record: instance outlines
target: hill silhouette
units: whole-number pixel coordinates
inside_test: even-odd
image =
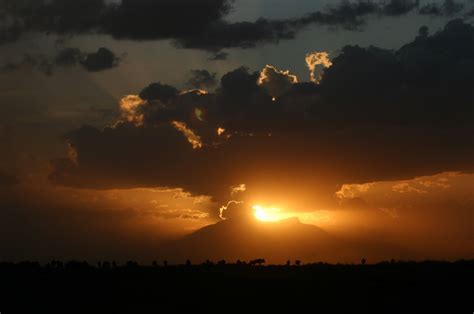
[[[358,262],[363,256],[370,256],[370,259],[378,258],[379,252],[397,252],[393,254],[398,257],[402,250],[387,244],[379,244],[363,245],[356,242],[339,238],[313,225],[301,223],[298,218],[290,218],[274,222],[262,222],[250,217],[245,219],[239,218],[231,218],[202,228],[182,238],[167,244],[162,247],[159,252],[160,257],[167,259],[174,264],[190,259],[198,264],[206,260],[221,260],[234,261],[238,259],[249,260],[256,258],[265,258],[268,263],[284,264],[288,259],[293,260],[335,262]]]

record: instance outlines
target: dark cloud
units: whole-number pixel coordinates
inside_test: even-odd
[[[3,25],[0,25],[0,45],[3,44],[16,41],[20,38],[24,30],[20,22],[16,22],[9,25],[8,22],[6,26],[4,22]],[[0,19],[2,19],[2,17],[0,14]]]
[[[80,66],[85,70],[89,72],[97,72],[107,70],[116,67],[120,63],[121,59],[114,54],[113,52],[106,48],[102,47],[96,52],[86,53],[77,48],[64,48],[58,51],[56,55],[52,58],[43,54],[25,54],[19,62],[12,62],[5,64],[1,69],[5,71],[12,71],[20,69],[24,67],[31,67],[40,71],[47,75],[52,75],[56,67],[69,67]]]
[[[460,12],[464,9],[464,4],[459,2],[455,2],[454,0],[445,0],[442,4],[438,3],[432,3],[424,5],[425,6],[420,7],[419,12],[421,15],[442,16],[452,16]]]
[[[213,52],[215,60],[220,60],[227,56],[220,51],[226,48],[250,48],[262,43],[273,43],[286,39],[293,39],[299,31],[311,25],[338,27],[351,30],[360,29],[370,16],[400,16],[414,11],[418,6],[418,0],[391,0],[387,2],[368,0],[351,2],[343,1],[336,5],[327,7],[323,10],[312,12],[298,18],[272,20],[261,18],[254,22],[228,22],[223,18],[230,12],[233,0],[202,0],[198,2],[191,0],[124,0],[119,3],[107,3],[103,0],[56,0],[50,1],[26,0],[22,1],[10,0],[3,0],[0,4],[2,11],[1,18],[4,22],[0,32],[0,42],[4,42],[17,40],[22,32],[31,31],[60,34],[81,34],[94,33],[107,34],[117,39],[148,40],[173,39],[178,47],[202,49]],[[442,7],[435,5],[425,10],[432,15],[455,14],[458,10],[458,5],[451,0],[447,0]],[[433,14],[437,7],[441,8],[437,14]]]
[[[124,0],[119,3],[109,3],[103,0],[54,0],[50,1],[42,0],[27,0],[23,1],[9,0],[3,0],[0,4],[2,11],[2,18],[14,21],[9,24],[20,23],[25,31],[37,31],[49,33],[68,34],[81,34],[95,32],[109,34],[114,37],[140,40],[155,39],[176,38],[197,32],[206,27],[212,22],[218,20],[229,12],[232,0],[203,0],[198,2],[190,0]]]
[[[17,177],[13,175],[3,172],[0,169],[0,187],[2,187],[14,185],[18,183],[19,181]]]
[[[398,16],[406,14],[410,12],[419,6],[419,0],[392,0],[385,4],[382,8],[382,12],[387,15],[392,16]]]
[[[217,85],[217,78],[216,80],[217,73],[212,73],[206,70],[191,70],[191,78],[187,81],[186,85],[192,88],[205,89],[211,88]]]
[[[84,58],[84,54],[80,49],[76,48],[65,48],[61,50],[60,50],[56,56],[54,60],[54,64],[61,66],[73,66],[77,65],[80,61],[80,60]]]
[[[85,69],[90,72],[96,72],[106,70],[117,66],[120,60],[113,52],[106,48],[102,47],[103,48],[99,48],[97,52],[87,54],[84,59],[80,63]]]
[[[224,75],[215,93],[203,94],[196,92],[180,94],[176,89],[160,84],[149,85],[140,95],[141,99],[128,114],[135,114],[137,119],[126,119],[102,130],[92,127],[84,127],[73,131],[66,136],[77,158],[54,160],[50,179],[59,184],[87,187],[117,187],[156,186],[183,189],[197,195],[210,195],[221,202],[230,196],[230,187],[245,183],[248,192],[255,191],[285,196],[291,188],[296,193],[334,195],[342,183],[359,183],[408,178],[448,171],[474,171],[473,118],[472,112],[474,75],[474,28],[460,20],[453,20],[441,31],[430,36],[425,33],[396,51],[372,47],[347,46],[332,60],[333,66],[324,71],[320,84],[308,83],[295,83],[274,102],[265,88],[256,84],[261,74],[240,68]],[[200,120],[196,116],[196,107],[199,111]]]
[[[174,87],[164,84],[158,83],[151,84],[142,90],[139,95],[142,100],[152,101],[159,100],[163,102],[167,102],[175,100],[179,95],[179,91]]]
[[[292,85],[298,82],[297,76],[289,74],[289,71],[282,71],[275,68],[274,66],[266,65],[264,69],[261,71],[258,83],[260,86],[267,90],[270,95],[276,97],[288,92],[289,89],[291,89]]]

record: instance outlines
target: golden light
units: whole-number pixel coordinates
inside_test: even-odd
[[[143,100],[137,95],[127,95],[120,100],[119,105],[122,118],[125,121],[131,122],[137,126],[142,126],[144,122],[144,115],[140,112],[139,108],[147,102]]]
[[[271,208],[267,208],[259,205],[255,205],[251,207],[254,209],[254,215],[256,219],[261,221],[268,222],[272,222],[287,218],[287,215],[283,214],[280,209],[272,207]]]
[[[194,133],[194,131],[188,128],[186,124],[186,123],[178,121],[174,121],[171,123],[177,130],[181,131],[188,141],[193,147],[193,149],[198,149],[203,147],[203,143],[198,135]]]
[[[195,117],[200,121],[202,122],[206,121],[204,119],[204,113],[201,109],[196,107],[194,110]]]
[[[328,53],[323,51],[313,51],[315,52],[308,53],[305,58],[306,63],[308,68],[310,71],[310,80],[318,85],[322,78],[322,74],[321,72],[318,76],[316,72],[316,68],[319,64],[320,65],[325,69],[330,68],[333,64],[330,59]]]
[[[225,131],[225,129],[220,127],[216,129],[218,136],[222,135]]]

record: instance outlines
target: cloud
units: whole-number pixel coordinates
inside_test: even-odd
[[[20,69],[26,67],[31,67],[42,72],[46,75],[54,75],[54,69],[60,67],[64,68],[80,66],[88,72],[97,72],[107,70],[115,67],[119,65],[121,59],[115,55],[112,51],[107,48],[102,47],[97,50],[97,52],[86,53],[77,48],[72,48],[68,47],[60,50],[52,57],[47,56],[43,54],[25,54],[20,61],[7,63],[2,67],[3,71],[11,71]]]
[[[3,172],[0,169],[0,187],[2,187],[11,186],[19,183],[19,181],[17,177],[13,175]]]
[[[189,129],[185,123],[177,121],[173,121],[172,124],[176,129],[182,132],[194,149],[198,149],[203,147],[203,144],[201,140],[200,136],[196,135],[193,130]]]
[[[257,84],[263,88],[266,89],[269,94],[274,97],[277,97],[286,92],[291,88],[292,84],[298,83],[298,79],[295,75],[291,75],[289,71],[282,71],[271,65],[266,65],[262,70],[258,79]]]
[[[228,58],[229,54],[225,52],[220,51],[215,53],[208,58],[208,60],[213,61],[219,61],[226,60]]]
[[[326,52],[321,51],[321,52],[316,51],[307,54],[305,59],[307,66],[310,71],[310,80],[315,83],[319,84],[322,78],[322,73],[316,74],[317,66],[322,66],[323,69],[326,69],[332,66],[332,63],[329,58],[329,54]]]
[[[395,184],[392,188],[392,189],[394,192],[403,193],[415,193],[422,194],[429,193],[425,190],[424,190],[411,186],[409,183],[405,182],[400,182],[402,183]]]
[[[460,20],[452,20],[442,30],[432,35],[419,36],[412,42],[395,51],[372,47],[347,46],[331,61],[333,65],[325,70],[320,83],[294,83],[273,102],[267,88],[258,84],[260,74],[241,67],[224,75],[216,92],[204,94],[197,91],[182,93],[172,87],[155,82],[132,99],[132,115],[141,117],[139,125],[126,114],[113,126],[102,129],[86,126],[68,133],[65,138],[77,154],[77,164],[66,157],[54,160],[50,179],[57,184],[73,186],[102,188],[119,187],[156,187],[181,188],[194,195],[207,195],[222,203],[229,199],[232,186],[246,185],[241,198],[271,193],[277,199],[292,195],[301,200],[332,198],[343,184],[361,184],[379,181],[406,179],[448,171],[473,171],[473,127],[472,104],[474,76],[474,28]],[[277,70],[268,68],[269,73],[286,76]]]
[[[224,220],[232,218],[233,219],[241,219],[245,217],[249,217],[251,215],[252,211],[250,207],[246,204],[242,202],[234,201],[229,201],[228,203],[220,208],[220,213],[219,217]]]
[[[166,103],[172,101],[178,97],[179,91],[175,88],[171,86],[165,84],[157,83],[153,83],[148,86],[142,90],[139,96],[144,100],[151,101],[159,100]]]
[[[64,48],[59,51],[54,59],[54,64],[55,64],[59,66],[75,66],[84,58],[84,54],[80,49],[76,48]]]
[[[471,8],[466,14],[467,17],[474,17],[474,8]]]
[[[119,105],[122,119],[135,125],[139,126],[143,125],[144,121],[144,115],[140,112],[140,108],[145,102],[140,96],[136,95],[127,95],[120,100]]]
[[[418,8],[418,0],[392,0],[385,2],[366,0],[350,2],[342,1],[335,5],[329,6],[322,10],[309,13],[297,18],[269,20],[261,17],[254,22],[229,22],[224,19],[232,9],[234,0],[202,0],[198,2],[191,0],[178,0],[174,1],[164,0],[124,0],[119,3],[110,3],[103,0],[61,0],[49,1],[27,0],[23,1],[5,0],[0,4],[2,11],[0,29],[0,43],[18,40],[24,32],[37,32],[72,35],[97,33],[109,35],[116,39],[149,40],[172,39],[178,47],[207,50],[212,53],[214,60],[223,60],[227,55],[220,50],[227,48],[251,48],[259,44],[272,43],[287,39],[293,39],[297,33],[312,25],[357,30],[367,23],[369,16],[399,16],[413,12]],[[456,14],[459,10],[452,0],[448,0],[438,14],[433,14],[438,5],[433,5],[431,9],[426,9],[431,15]],[[419,14],[427,14],[423,11]]]
[[[419,8],[419,14],[423,15],[438,16],[452,16],[461,12],[464,8],[464,4],[453,0],[445,0],[442,4],[438,3],[430,3],[423,6]]]
[[[218,83],[216,78],[217,74],[218,73],[210,73],[209,71],[205,70],[191,70],[191,76],[187,82],[186,85],[192,88],[201,89],[206,89],[214,87]]]
[[[236,194],[241,193],[246,191],[246,185],[244,184],[238,184],[240,185],[232,186],[231,189],[231,196],[234,196]]]
[[[106,48],[100,47],[97,52],[86,54],[84,59],[79,62],[87,71],[92,72],[97,72],[109,69],[115,67],[119,64],[120,58],[116,57],[114,53]]]
[[[406,14],[412,11],[416,8],[417,8],[419,4],[419,0],[392,0],[388,2],[383,6],[381,11],[385,14],[389,16],[397,16]]]
[[[355,198],[358,192],[359,193],[363,193],[368,191],[373,184],[374,183],[366,183],[364,184],[344,184],[342,185],[340,190],[335,193],[336,196],[340,199],[348,199]]]

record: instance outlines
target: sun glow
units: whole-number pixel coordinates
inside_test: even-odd
[[[267,208],[259,205],[255,205],[251,207],[254,209],[254,215],[257,220],[268,222],[272,222],[287,218],[286,215],[282,214],[280,209],[278,208],[273,208],[275,207]]]

